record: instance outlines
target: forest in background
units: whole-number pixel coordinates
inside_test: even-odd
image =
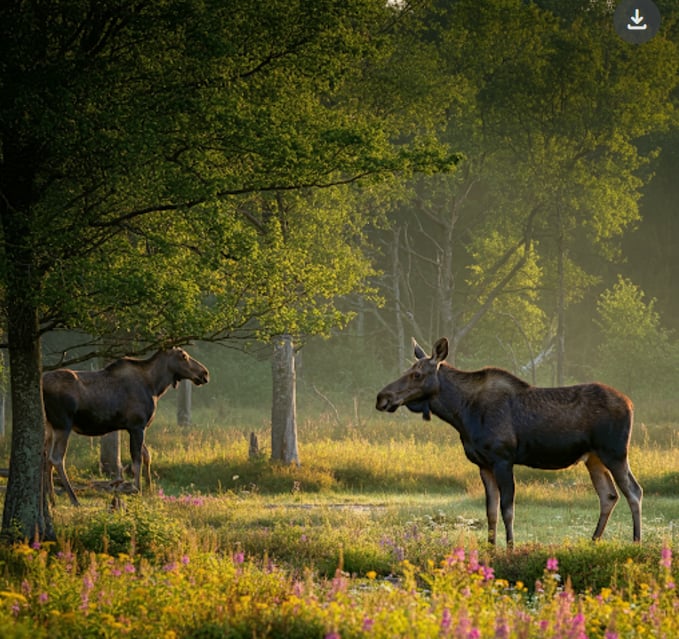
[[[449,361],[463,367],[499,364],[536,383],[559,384],[599,377],[635,397],[670,396],[679,357],[671,295],[676,160],[679,11],[673,2],[660,2],[662,30],[644,45],[631,45],[616,35],[609,1],[421,0],[386,4],[380,0],[308,3],[170,0],[158,3],[32,0],[0,6],[0,284],[12,403],[12,461],[2,525],[5,533],[19,521],[26,535],[50,530],[49,505],[40,502],[41,470],[34,464],[44,446],[44,418],[39,384],[44,365],[86,365],[174,344],[218,342],[267,356],[268,345],[288,334],[300,348],[311,389],[321,398],[322,384],[364,392],[407,364],[411,334],[426,346],[444,334],[451,342]],[[77,331],[84,342],[55,358],[54,344]]]

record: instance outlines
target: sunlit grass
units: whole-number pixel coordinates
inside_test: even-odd
[[[339,422],[332,416],[301,418],[299,426],[301,467],[270,464],[268,421],[253,411],[226,416],[200,415],[188,429],[175,426],[171,414],[161,414],[148,433],[155,482],[152,492],[122,497],[122,509],[111,511],[111,495],[91,485],[99,477],[97,441],[73,435],[68,456],[69,470],[84,506],[74,509],[62,493],[53,512],[59,540],[53,548],[4,550],[0,562],[0,636],[7,637],[129,636],[198,637],[345,637],[369,635],[379,637],[440,636],[446,629],[468,627],[465,636],[494,637],[503,623],[506,637],[568,636],[580,623],[590,637],[675,635],[672,576],[659,565],[662,553],[679,544],[676,530],[679,518],[677,449],[666,444],[670,426],[660,427],[664,444],[654,441],[654,426],[647,426],[643,439],[635,438],[630,457],[632,468],[645,489],[643,545],[631,544],[632,521],[628,506],[622,497],[612,516],[602,542],[590,542],[598,515],[598,500],[583,465],[558,472],[516,468],[515,550],[507,551],[501,524],[497,549],[486,546],[485,499],[477,468],[466,460],[456,433],[440,421],[425,422],[409,414]],[[255,460],[248,457],[249,432],[256,432],[263,453]],[[545,567],[558,560],[559,580]],[[125,434],[122,458],[129,457]]]

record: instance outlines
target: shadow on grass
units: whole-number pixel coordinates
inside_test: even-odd
[[[290,466],[273,463],[264,458],[236,463],[216,460],[206,463],[174,463],[166,465],[161,462],[153,466],[153,472],[165,492],[197,492],[205,494],[233,491],[251,491],[263,494],[275,494],[301,492],[313,493],[336,490],[363,492],[408,493],[422,492],[445,493],[465,490],[465,483],[453,478],[432,473],[380,469],[372,471],[362,466],[343,465],[330,469],[310,465]]]
[[[679,493],[679,472],[670,472],[640,480],[646,496],[651,495],[674,497]]]

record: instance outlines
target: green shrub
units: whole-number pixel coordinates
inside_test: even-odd
[[[123,509],[113,511],[107,510],[100,511],[93,514],[89,513],[77,522],[72,531],[71,545],[76,548],[97,553],[104,553],[114,556],[121,554],[133,556],[138,555],[148,559],[164,559],[179,552],[186,531],[178,520],[168,516],[159,500],[151,502],[135,498],[130,500],[127,506]]]

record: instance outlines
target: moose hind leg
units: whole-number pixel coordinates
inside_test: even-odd
[[[619,498],[611,473],[601,461],[598,456],[592,453],[587,459],[586,464],[593,485],[599,498],[600,506],[600,516],[594,533],[592,539],[595,541],[601,538],[611,514]]]
[[[609,466],[609,468],[618,487],[625,497],[627,501],[631,511],[633,519],[633,542],[641,542],[641,531],[642,527],[641,520],[643,490],[630,469],[627,458]]]

